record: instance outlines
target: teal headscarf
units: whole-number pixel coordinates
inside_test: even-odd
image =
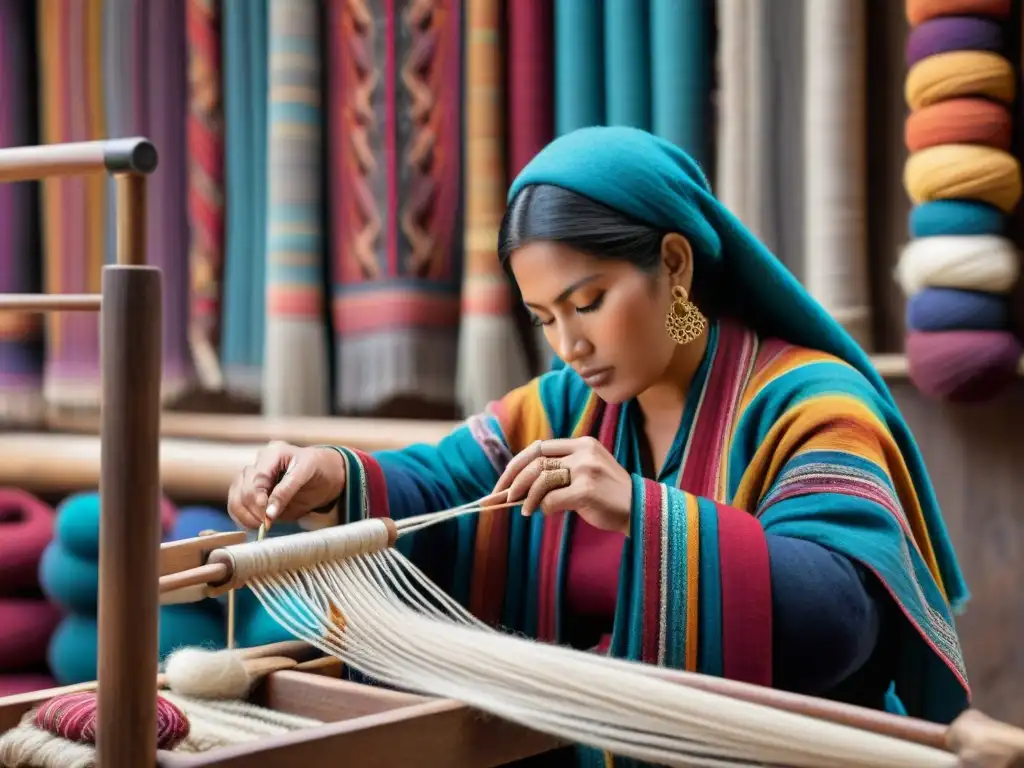
[[[864,351],[763,244],[713,196],[709,182],[695,161],[678,147],[643,130],[626,127],[587,127],[565,134],[549,144],[521,171],[508,192],[509,203],[526,186],[540,184],[557,186],[585,196],[659,229],[686,235],[694,250],[695,270],[714,264],[741,300],[745,313],[760,334],[780,338],[798,345],[832,354],[856,367],[878,391],[888,412],[890,428],[912,475],[947,594],[955,611],[968,600],[968,593],[919,449],[888,388]]]

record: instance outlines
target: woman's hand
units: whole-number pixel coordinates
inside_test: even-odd
[[[521,511],[528,516],[538,509],[547,514],[567,510],[573,510],[591,525],[602,530],[628,533],[632,498],[631,476],[603,446],[599,441],[591,437],[570,439],[555,439],[536,442],[511,460],[495,486],[494,493],[508,490],[508,501],[524,500]],[[568,470],[569,482],[568,486],[552,488],[542,475],[546,471],[550,473],[559,469]]]
[[[264,521],[294,521],[333,502],[341,495],[346,483],[346,465],[342,456],[334,449],[322,447],[300,447],[281,442],[271,442],[257,454],[255,463],[245,468],[231,486],[228,497],[228,513],[240,526],[252,529],[258,528]]]

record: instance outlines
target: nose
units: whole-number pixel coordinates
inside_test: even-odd
[[[563,322],[558,324],[558,348],[559,355],[565,363],[570,364],[592,353],[593,347],[586,338],[579,333],[572,323]]]

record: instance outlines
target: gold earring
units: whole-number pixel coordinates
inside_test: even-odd
[[[672,295],[674,300],[666,316],[666,329],[668,334],[677,344],[684,345],[690,343],[699,337],[705,330],[707,323],[706,319],[693,302],[689,300],[685,289],[678,285],[672,287]]]

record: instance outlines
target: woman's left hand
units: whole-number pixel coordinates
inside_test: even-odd
[[[528,516],[538,509],[547,514],[568,510],[574,511],[591,525],[603,530],[628,534],[632,497],[631,477],[599,441],[591,437],[569,439],[554,439],[535,442],[510,461],[495,486],[494,494],[508,490],[508,501],[523,500],[522,513]],[[545,482],[542,473],[560,469],[568,470],[569,485],[552,488],[550,482]]]

